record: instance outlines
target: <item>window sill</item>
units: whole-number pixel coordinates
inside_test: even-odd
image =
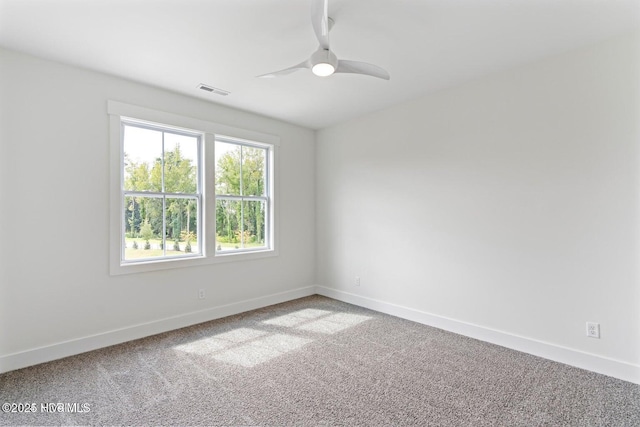
[[[252,251],[238,252],[217,253],[213,260],[214,263],[222,262],[226,262],[243,261],[278,256],[277,250],[273,249],[261,249]]]
[[[122,264],[118,262],[110,266],[110,275],[114,276],[140,273],[179,268],[195,267],[199,266],[230,262],[248,261],[277,256],[278,254],[277,250],[270,249],[247,252],[232,252],[224,254],[217,254],[214,256],[195,256],[183,259],[162,259],[142,262]]]

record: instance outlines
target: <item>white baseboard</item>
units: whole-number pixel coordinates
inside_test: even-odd
[[[640,365],[633,364],[584,352],[577,350],[480,326],[402,306],[322,286],[316,286],[316,293],[331,298],[423,324],[505,347],[569,365],[635,383],[640,385]]]
[[[54,344],[11,354],[0,356],[0,373],[6,372],[62,358],[137,339],[216,319],[308,296],[315,294],[315,286],[310,286],[289,291],[260,297],[158,320],[146,323]]]

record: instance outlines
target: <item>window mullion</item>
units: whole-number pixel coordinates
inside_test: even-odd
[[[162,225],[163,223],[162,232],[163,252],[163,256],[167,256],[167,243],[166,239],[167,229],[166,219],[167,207],[165,191],[165,132],[162,132],[161,159],[161,190],[163,194],[162,203]]]
[[[167,255],[166,229],[166,198],[164,195],[162,198],[162,238],[163,252],[163,256]]]
[[[165,161],[165,132],[162,132],[162,136],[161,155],[161,162],[162,166],[161,171],[161,192],[164,193],[166,189],[165,186],[165,166],[166,168]]]
[[[242,196],[244,195],[243,166],[244,147],[240,144],[240,197],[241,195],[240,204],[241,219],[240,224],[240,240],[241,248],[245,249],[244,240],[244,204]]]
[[[265,196],[245,196],[223,195],[216,195],[216,199],[219,200],[242,201],[262,201],[267,202],[269,198]]]

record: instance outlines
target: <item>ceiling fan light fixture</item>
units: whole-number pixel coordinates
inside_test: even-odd
[[[338,64],[338,60],[335,54],[334,54],[329,50],[320,48],[311,56],[310,60],[311,70],[316,76],[325,77],[332,75],[336,70]]]
[[[317,63],[312,67],[312,71],[316,76],[325,77],[332,75],[335,71],[335,67],[332,65],[328,63]]]

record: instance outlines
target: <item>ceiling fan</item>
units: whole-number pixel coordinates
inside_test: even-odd
[[[330,50],[329,39],[329,32],[334,23],[333,19],[328,16],[328,0],[312,0],[311,9],[311,19],[314,30],[319,43],[319,47],[309,58],[302,62],[289,68],[258,76],[261,78],[271,78],[289,74],[300,69],[310,69],[315,75],[323,77],[329,76],[335,73],[347,73],[367,75],[387,80],[391,78],[388,72],[380,67],[372,64],[356,61],[338,59],[334,53]]]

